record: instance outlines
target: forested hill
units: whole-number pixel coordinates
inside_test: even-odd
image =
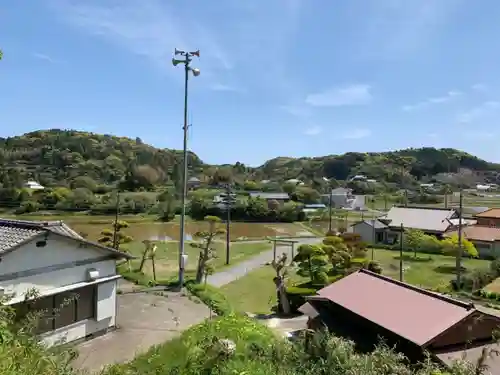
[[[32,132],[19,136],[0,139],[0,186],[19,186],[28,179],[35,179],[43,185],[69,185],[78,176],[89,176],[99,185],[115,185],[118,181],[128,180],[130,188],[147,187],[178,181],[181,174],[182,153],[177,150],[159,149],[143,143],[139,137],[135,139],[71,130],[52,129]],[[230,179],[237,183],[243,183],[248,180],[261,180],[268,179],[280,182],[293,178],[317,184],[326,178],[341,180],[360,174],[380,182],[400,182],[403,177],[414,181],[430,179],[437,175],[449,172],[456,173],[463,169],[471,171],[480,181],[497,182],[500,165],[487,162],[464,152],[453,149],[420,148],[378,153],[351,153],[311,158],[275,158],[256,168],[251,168],[242,164],[215,166],[205,164],[192,152],[189,159],[190,176],[195,176],[208,183],[224,182]]]

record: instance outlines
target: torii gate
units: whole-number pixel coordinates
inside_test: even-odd
[[[291,246],[291,257],[293,260],[294,256],[295,244],[299,242],[300,241],[295,240],[278,238],[279,237],[272,238],[268,237],[267,239],[271,242],[273,242],[273,260],[276,260],[277,244],[282,244]]]

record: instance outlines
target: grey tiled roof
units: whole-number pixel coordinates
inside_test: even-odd
[[[49,221],[45,222],[41,221],[29,221],[21,220],[1,219],[0,217],[0,254],[8,251],[45,233],[52,233],[94,246],[110,252],[118,254],[124,257],[130,257],[116,249],[109,248],[99,244],[88,241],[61,221]]]
[[[42,233],[42,231],[35,229],[27,229],[14,226],[5,226],[2,224],[0,224],[0,254],[7,250],[11,249],[13,247],[17,246],[26,241],[28,241],[34,238]]]
[[[391,227],[400,227],[402,223],[404,227],[410,229],[417,229],[425,231],[430,231],[443,232],[447,230],[450,225],[449,219],[457,212],[451,209],[446,210],[444,209],[422,208],[410,207],[392,207],[387,214],[379,219],[389,221],[388,225]]]
[[[377,229],[380,229],[387,228],[387,225],[378,220],[374,220],[366,219],[368,220],[363,220],[363,222],[370,226],[374,226],[376,230]]]

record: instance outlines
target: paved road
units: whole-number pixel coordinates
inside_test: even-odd
[[[102,336],[81,343],[76,346],[79,355],[73,363],[74,367],[91,371],[98,371],[106,365],[130,361],[138,354],[147,351],[151,346],[163,343],[177,336],[183,331],[193,325],[200,323],[206,318],[210,316],[209,310],[204,304],[196,303],[183,294],[171,292],[134,292],[135,286],[124,280],[120,280],[119,289],[124,293],[117,296],[118,311],[117,316],[117,322],[118,328],[114,331]]]
[[[273,260],[273,253],[272,244],[269,244],[270,250],[265,251],[254,257],[238,264],[223,271],[214,274],[208,277],[207,281],[211,286],[221,287],[245,275],[249,272],[264,265],[265,264]],[[302,244],[312,244],[321,242],[321,238],[292,238],[296,240],[295,249]],[[277,245],[276,255],[286,253],[291,257],[291,246],[287,245]]]

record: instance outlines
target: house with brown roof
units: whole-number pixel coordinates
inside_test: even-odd
[[[430,353],[432,359],[443,364],[449,364],[455,359],[462,355],[471,362],[476,362],[483,350],[494,350],[498,348],[493,337],[500,324],[500,318],[476,309],[473,304],[460,301],[432,292],[362,269],[322,289],[314,296],[307,297],[307,303],[298,309],[309,317],[309,328],[327,327],[331,332],[354,341],[359,351],[371,351],[383,339],[385,343],[406,355],[408,359],[414,362],[422,361],[425,357],[425,353]],[[493,375],[500,375],[500,356],[486,359]]]
[[[477,220],[477,224],[480,225],[485,226],[496,227],[500,228],[500,208],[492,208],[482,212],[475,215],[474,214],[474,218]]]
[[[116,326],[117,302],[117,283],[121,276],[116,272],[117,260],[132,258],[125,253],[85,239],[61,221],[42,222],[0,219],[0,295],[6,299],[5,304],[12,306],[20,319],[33,311],[42,313],[35,331],[42,341],[49,346],[73,341],[106,332]],[[36,291],[36,298],[31,298],[32,291]]]
[[[495,258],[500,256],[500,227],[494,227],[474,225],[470,226],[466,226],[462,228],[462,236],[473,243],[478,251],[480,258]],[[459,232],[455,229],[446,233],[446,236],[456,235]]]

